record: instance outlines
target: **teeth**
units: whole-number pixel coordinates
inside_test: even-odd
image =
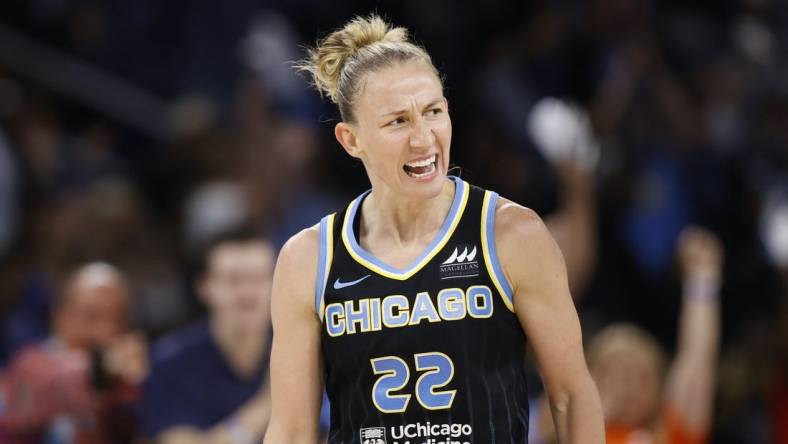
[[[416,161],[405,164],[410,167],[425,167],[433,163],[436,159],[436,155],[434,155],[429,158],[420,161]]]
[[[407,173],[410,175],[415,178],[421,178],[433,173],[435,170],[435,165],[430,163],[430,167],[424,172],[419,174],[413,173]]]

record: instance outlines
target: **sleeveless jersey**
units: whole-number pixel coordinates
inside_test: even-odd
[[[359,209],[369,191],[358,197],[344,210],[321,219],[319,258],[316,286],[316,309],[322,321],[322,351],[325,364],[326,389],[332,410],[328,444],[526,444],[529,418],[525,368],[526,337],[513,311],[512,290],[503,273],[496,254],[493,228],[497,195],[455,178],[455,196],[449,213],[435,239],[409,267],[400,269],[387,265],[362,248],[357,241]]]

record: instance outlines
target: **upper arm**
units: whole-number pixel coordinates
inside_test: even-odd
[[[322,398],[322,364],[320,345],[321,324],[315,309],[315,285],[318,263],[318,229],[314,227],[299,233],[287,242],[280,253],[274,274],[272,298],[272,318],[274,333],[271,362],[272,417],[267,436],[267,442],[315,442],[318,435],[318,421]]]
[[[568,394],[580,383],[587,384],[590,380],[583,353],[582,340],[578,317],[569,291],[566,268],[560,249],[539,217],[533,211],[502,199],[497,208],[495,226],[496,244],[506,277],[512,287],[514,310],[532,346],[545,387],[551,398]]]

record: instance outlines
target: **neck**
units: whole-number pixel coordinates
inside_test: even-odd
[[[406,244],[416,241],[427,235],[434,233],[443,223],[451,207],[455,192],[455,184],[453,180],[447,178],[441,192],[432,198],[424,199],[413,199],[406,198],[384,187],[374,188],[362,205],[362,220],[361,233],[371,234],[397,240],[401,244]]]
[[[210,320],[210,332],[221,353],[225,358],[229,366],[236,374],[245,379],[254,377],[260,369],[263,354],[267,351],[268,338],[269,334],[267,324],[262,323],[252,326],[234,323],[214,318]]]

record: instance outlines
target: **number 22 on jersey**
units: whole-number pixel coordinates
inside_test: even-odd
[[[454,377],[454,364],[448,356],[440,352],[416,353],[414,357],[415,370],[420,374],[416,382],[415,389],[416,399],[423,408],[430,410],[450,409],[457,390],[436,390],[446,386]],[[404,412],[407,408],[411,398],[412,394],[394,393],[403,389],[407,384],[410,378],[410,368],[404,360],[395,356],[385,356],[370,360],[374,374],[379,376],[372,388],[372,399],[377,409],[384,413],[397,413]]]

